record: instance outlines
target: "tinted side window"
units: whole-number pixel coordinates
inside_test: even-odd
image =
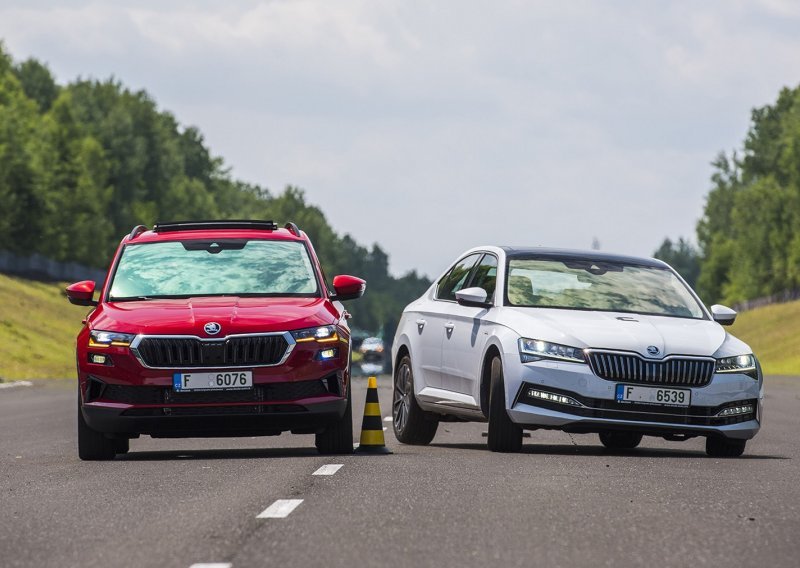
[[[462,289],[472,268],[475,264],[480,256],[480,254],[473,254],[461,260],[439,281],[437,289],[436,298],[438,299],[455,301],[455,292]]]
[[[496,287],[497,265],[497,258],[490,254],[486,254],[477,266],[469,287],[479,287],[483,289],[487,292],[487,301],[491,301]]]

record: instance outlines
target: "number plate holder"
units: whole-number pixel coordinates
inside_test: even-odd
[[[212,372],[173,373],[173,389],[175,392],[198,391],[239,390],[247,390],[253,388],[252,371],[216,371]]]
[[[622,403],[635,403],[665,406],[688,407],[691,403],[691,389],[679,389],[675,388],[642,386],[625,384],[617,384],[615,393],[617,402]]]

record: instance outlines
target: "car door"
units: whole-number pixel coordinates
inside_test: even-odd
[[[472,269],[481,257],[481,253],[475,253],[458,260],[439,281],[431,299],[426,300],[417,315],[415,322],[417,329],[419,345],[418,358],[418,368],[423,374],[424,385],[438,389],[444,388],[441,375],[442,365],[442,347],[447,332],[446,325],[450,320],[453,307],[458,305],[455,301],[455,292],[463,288],[471,274]]]
[[[490,323],[486,320],[490,310],[483,307],[464,306],[457,303],[450,307],[449,318],[445,323],[445,336],[442,348],[442,388],[474,397],[474,393],[479,392],[477,386],[480,376],[481,354]],[[495,255],[486,252],[477,264],[464,288],[481,287],[487,292],[487,301],[492,303],[496,285],[498,260]]]

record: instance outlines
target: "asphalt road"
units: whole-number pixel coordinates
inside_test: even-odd
[[[389,429],[385,438],[394,455],[322,457],[315,453],[312,436],[225,439],[157,440],[146,438],[132,441],[130,454],[109,462],[80,462],[76,456],[75,393],[72,381],[43,382],[27,387],[0,390],[0,567],[94,566],[187,567],[202,563],[229,563],[234,567],[263,566],[442,566],[744,566],[797,567],[800,563],[800,378],[768,378],[765,426],[740,460],[706,458],[700,438],[677,444],[646,437],[641,450],[628,455],[606,453],[595,436],[533,431],[521,454],[497,455],[485,450],[484,424],[442,424],[431,447],[400,446]],[[303,500],[283,518],[256,518],[278,500]],[[356,380],[354,420],[360,426],[366,380]],[[383,416],[390,412],[390,378],[379,378]],[[312,475],[319,467],[341,463],[334,475]]]

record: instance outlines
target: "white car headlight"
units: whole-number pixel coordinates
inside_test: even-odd
[[[582,363],[586,362],[585,354],[582,349],[535,339],[520,338],[518,342],[521,359],[523,363],[535,361],[543,358]]]
[[[739,373],[747,375],[757,379],[757,375],[756,360],[754,354],[748,354],[717,359],[716,366],[716,373]]]

